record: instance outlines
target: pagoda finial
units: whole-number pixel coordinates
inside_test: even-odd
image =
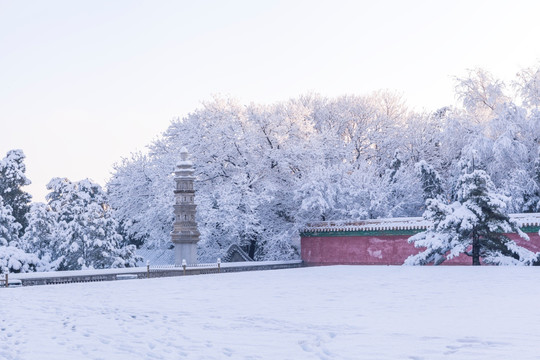
[[[186,147],[184,146],[183,146],[180,151],[181,160],[184,161],[186,161],[188,157],[188,151]]]

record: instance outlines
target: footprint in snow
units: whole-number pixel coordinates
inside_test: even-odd
[[[304,341],[299,341],[299,344],[304,351],[307,352],[312,352],[313,350],[309,343],[308,342],[303,340]]]

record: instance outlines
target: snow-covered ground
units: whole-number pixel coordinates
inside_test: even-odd
[[[540,267],[384,267],[336,266],[153,279],[0,289],[0,359],[325,359],[540,359]]]

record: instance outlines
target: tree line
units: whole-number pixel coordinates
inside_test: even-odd
[[[134,247],[156,248],[169,247],[173,220],[173,172],[182,147],[188,148],[195,166],[197,221],[201,235],[199,250],[200,261],[211,261],[221,257],[231,244],[241,245],[255,260],[295,259],[299,253],[299,231],[309,222],[324,220],[342,220],[424,215],[432,220],[473,212],[479,224],[486,223],[485,211],[502,214],[540,211],[540,67],[521,70],[511,84],[505,84],[483,69],[470,70],[466,76],[456,79],[455,93],[461,104],[423,112],[411,110],[400,95],[390,91],[378,91],[365,96],[350,95],[332,98],[311,94],[272,104],[242,104],[231,98],[217,97],[182,118],[175,119],[159,138],[149,144],[146,152],[137,152],[117,163],[105,189],[87,179],[76,183],[57,177],[48,184],[47,204],[31,204],[29,195],[20,190],[30,182],[25,177],[22,151],[12,151],[2,160],[0,176],[0,266],[4,269],[71,269],[134,265]],[[413,263],[441,262],[450,249],[452,225],[435,222],[433,232],[447,236],[438,248],[420,236],[413,239],[430,250],[409,261]],[[518,255],[510,242],[502,239],[495,248],[506,249],[493,252],[475,247],[473,252],[495,263],[532,262],[531,254]],[[491,205],[478,213],[470,197],[464,195],[465,184],[483,184]],[[462,236],[468,239],[485,239],[487,232],[477,227]],[[491,233],[515,229],[508,222]]]

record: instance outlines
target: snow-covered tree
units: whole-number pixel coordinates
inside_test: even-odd
[[[109,203],[115,211],[115,218],[119,221],[122,234],[130,244],[152,248],[164,247],[170,245],[170,232],[172,231],[174,198],[172,190],[174,188],[173,175],[175,162],[168,157],[164,156],[157,159],[151,159],[147,156],[137,152],[129,159],[125,159],[120,163],[115,165],[115,171],[107,185]]]
[[[508,199],[509,208],[514,212],[521,212],[528,213],[540,211],[540,184],[534,178],[529,171],[523,169],[519,169],[511,172],[507,178],[503,179],[502,186]]]
[[[371,218],[410,216],[415,216],[419,215],[423,200],[420,194],[419,182],[414,170],[414,166],[408,160],[402,158],[402,153],[396,149],[394,155],[388,166],[381,175],[379,179],[374,180],[375,186],[373,186],[370,192],[372,197],[370,207],[369,216]]]
[[[56,233],[57,229],[56,215],[48,205],[43,203],[33,203],[27,215],[28,226],[23,236],[19,241],[22,249],[29,253],[35,254],[42,261],[42,267],[38,270],[45,271],[56,270],[59,264],[62,255],[55,246],[58,234]]]
[[[122,237],[117,233],[118,225],[106,200],[106,194],[99,185],[87,180],[72,182],[65,178],[53,178],[46,187],[51,191],[46,197],[51,210],[55,214],[56,226],[51,244],[54,259],[58,264],[57,270],[73,270],[80,269],[134,266],[136,261],[134,254],[135,247],[131,245],[122,246]]]
[[[0,197],[0,273],[12,272],[16,273],[34,271],[40,266],[40,262],[37,256],[25,252],[18,247],[18,235],[21,225],[15,221],[15,219],[12,215],[12,211],[9,205],[4,204],[2,197]]]
[[[372,175],[367,164],[357,169],[358,164],[354,166],[336,166],[315,168],[302,179],[302,183],[295,191],[295,199],[299,204],[297,219],[302,225],[307,222],[320,221],[362,219],[370,218],[370,211],[373,207],[374,190],[378,186],[372,181],[377,178]]]
[[[529,196],[526,202],[526,209],[532,212],[536,211],[540,211],[540,150],[539,154],[534,163],[532,175],[532,182],[531,189],[528,189]]]
[[[476,170],[469,174],[463,174],[460,178],[457,185],[457,201],[447,205],[438,199],[431,199],[427,201],[427,208],[424,214],[424,218],[432,223],[427,230],[409,238],[409,242],[416,246],[427,248],[418,254],[410,256],[405,263],[411,265],[422,265],[432,263],[437,265],[462,253],[472,257],[472,265],[480,265],[480,259],[489,264],[516,264],[533,265],[538,259],[540,254],[536,254],[518,245],[505,234],[515,232],[528,241],[528,236],[520,230],[516,222],[510,219],[507,213],[506,203],[507,199],[502,195],[498,193],[488,174],[481,170]]]
[[[540,64],[537,66],[524,69],[517,74],[518,79],[514,83],[514,85],[518,90],[524,104],[524,105],[532,108],[536,110],[540,107]]]
[[[26,168],[24,162],[25,156],[22,150],[9,150],[5,158],[0,161],[0,195],[3,199],[5,204],[9,205],[12,210],[12,214],[15,219],[21,226],[19,230],[19,235],[21,235],[26,227],[26,220],[25,216],[29,209],[31,199],[31,195],[24,191],[22,187],[31,184],[30,180],[25,175]]]
[[[10,244],[18,242],[18,235],[21,224],[17,223],[15,219],[12,215],[12,210],[10,206],[4,203],[3,199],[0,195],[0,246],[6,246]]]
[[[435,199],[442,195],[443,191],[442,186],[442,181],[439,175],[435,169],[425,161],[421,160],[414,166],[420,178],[421,187],[423,191],[423,196],[424,200],[431,199]]]
[[[506,102],[508,98],[504,92],[505,84],[501,81],[494,78],[492,74],[485,70],[480,68],[476,68],[468,71],[467,77],[461,78],[457,78],[457,83],[456,90],[457,96],[461,99],[466,110],[475,115],[474,118],[476,122],[481,122],[487,119],[491,116],[492,112],[497,110],[497,107]]]

